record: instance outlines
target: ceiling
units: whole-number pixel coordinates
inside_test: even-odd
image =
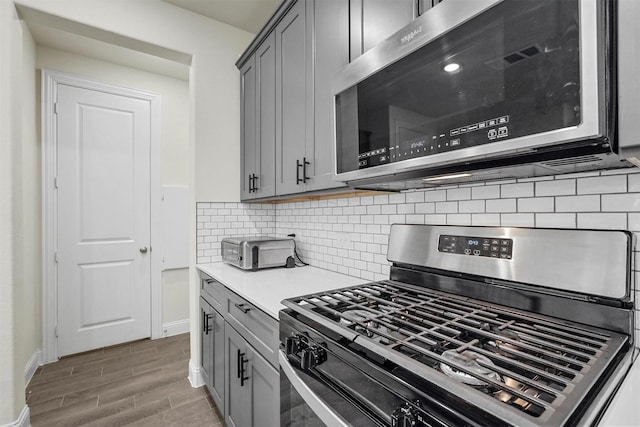
[[[82,35],[66,29],[51,27],[38,16],[26,9],[21,12],[37,44],[85,56],[176,78],[188,81],[189,73],[189,62],[181,58],[163,59],[171,56],[146,53],[102,41],[89,35]],[[280,4],[281,0],[162,0],[173,5],[236,27],[252,33],[257,34]]]
[[[222,22],[255,34],[257,34],[281,2],[280,0],[163,0],[166,2],[174,5]]]

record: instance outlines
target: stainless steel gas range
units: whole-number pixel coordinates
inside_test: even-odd
[[[392,225],[387,256],[392,265],[389,280],[283,300],[288,308],[280,312],[281,426],[349,425],[358,426],[555,426],[596,424],[633,361],[634,314],[631,271],[633,236],[625,231],[610,231],[406,225]]]

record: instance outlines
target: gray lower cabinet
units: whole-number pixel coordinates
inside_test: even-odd
[[[278,426],[280,418],[279,397],[279,372],[263,358],[235,329],[225,322],[226,371],[225,384],[227,395],[225,410],[225,421],[228,427],[259,426]]]
[[[202,374],[204,382],[218,408],[223,408],[225,392],[224,385],[224,372],[225,368],[224,363],[224,319],[212,306],[204,297],[200,297],[201,325],[201,336],[202,342],[201,346]]]
[[[278,321],[248,302],[242,297],[232,292],[215,279],[201,272],[200,313],[201,358],[202,362],[201,371],[204,382],[217,407],[223,416],[228,427],[247,427],[278,426],[280,417],[279,373],[278,368],[277,352],[278,346]]]

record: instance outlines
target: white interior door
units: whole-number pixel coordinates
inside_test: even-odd
[[[150,129],[151,115],[149,101],[125,96],[59,84],[57,100],[57,187],[58,355],[62,356],[150,336],[151,269],[150,258]]]

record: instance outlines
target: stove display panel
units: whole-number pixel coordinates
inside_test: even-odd
[[[438,243],[438,252],[466,255],[486,257],[502,259],[512,259],[513,253],[513,240],[505,238],[493,238],[466,236],[440,235]]]

